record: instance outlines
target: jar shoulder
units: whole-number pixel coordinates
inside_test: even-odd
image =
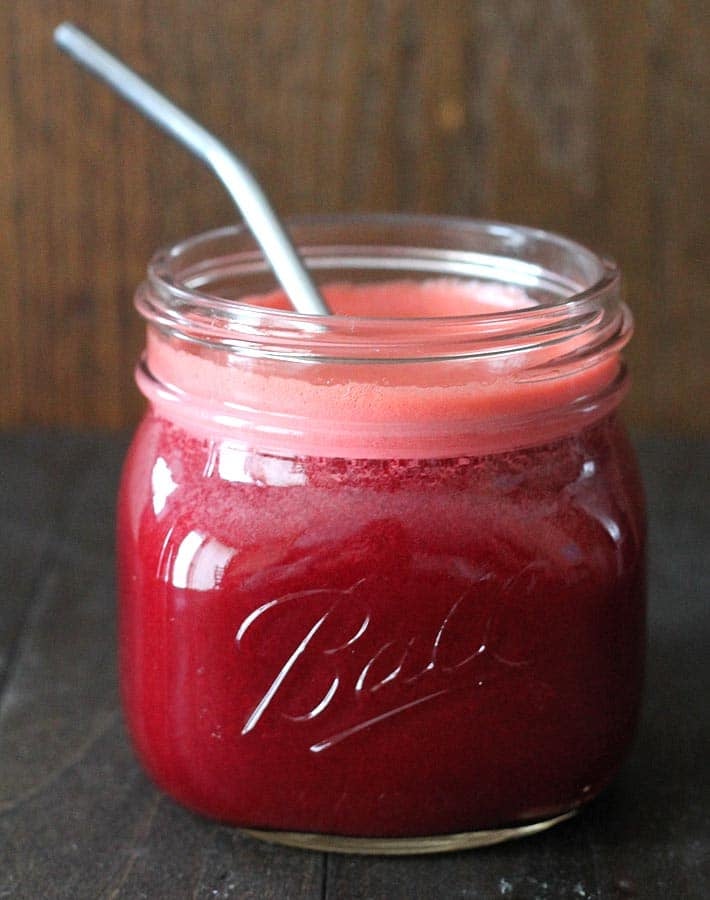
[[[124,468],[120,504],[121,532],[136,542],[180,540],[191,533],[208,536],[229,547],[310,546],[315,542],[371,540],[374,534],[398,552],[413,541],[438,548],[508,543],[527,547],[528,557],[557,543],[571,547],[602,545],[611,553],[639,556],[644,544],[644,495],[633,449],[623,425],[613,416],[578,434],[552,444],[483,457],[425,460],[350,460],[314,457],[280,457],[246,450],[230,440],[200,438],[149,414],[137,431]]]

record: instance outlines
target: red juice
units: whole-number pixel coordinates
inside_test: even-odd
[[[148,323],[146,350],[136,378],[150,405],[127,456],[119,501],[118,534],[121,686],[128,728],[143,766],[167,793],[193,810],[286,844],[363,852],[422,852],[485,844],[549,827],[591,799],[612,779],[629,749],[639,709],[644,653],[644,535],[642,495],[634,459],[616,411],[627,384],[620,353],[632,330],[613,266],[565,239],[515,226],[428,218],[348,217],[305,223],[294,232],[334,315],[297,316],[269,279],[243,232],[233,229],[200,236],[155,257],[135,302]]]
[[[638,483],[628,447],[613,416],[548,445],[481,457],[423,460],[283,459],[238,451],[227,442],[193,435],[159,417],[147,416],[126,464],[120,513],[123,691],[128,722],[141,760],[163,789],[190,808],[240,826],[354,836],[417,836],[463,832],[555,817],[596,795],[617,770],[632,737],[638,707],[643,653],[643,574]]]

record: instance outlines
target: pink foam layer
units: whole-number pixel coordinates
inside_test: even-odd
[[[523,356],[460,361],[403,363],[384,365],[325,362],[315,365],[231,357],[168,338],[150,328],[147,349],[147,366],[164,388],[139,375],[140,386],[162,415],[200,432],[233,432],[247,443],[277,452],[365,458],[402,457],[445,457],[503,451],[518,446],[538,444],[574,430],[589,421],[589,412],[569,412],[569,404],[598,394],[613,381],[620,364],[615,356],[589,367],[553,378],[526,380]],[[395,282],[364,286],[332,285],[323,291],[332,309],[337,313],[394,317],[488,313],[535,306],[519,288],[440,279],[421,283]],[[286,308],[286,301],[281,292],[257,298],[263,306]]]

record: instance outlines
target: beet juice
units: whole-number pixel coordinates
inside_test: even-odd
[[[613,266],[561,237],[511,226],[435,218],[369,217],[311,220],[294,231],[334,315],[325,319],[291,313],[245,233],[234,228],[196,238],[155,257],[136,303],[148,322],[148,341],[137,379],[151,405],[127,456],[119,504],[120,643],[123,702],[133,743],[148,772],[166,792],[192,809],[273,840],[313,847],[376,852],[422,852],[489,843],[548,827],[575,811],[608,784],[628,752],[639,708],[644,650],[643,499],[632,453],[615,411],[626,384],[619,353],[631,330]]]

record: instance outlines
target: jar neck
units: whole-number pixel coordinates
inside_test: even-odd
[[[619,352],[632,332],[630,314],[619,298],[617,270],[581,247],[556,236],[513,226],[435,218],[375,217],[311,220],[291,231],[320,284],[358,285],[349,292],[371,302],[372,285],[385,285],[384,301],[376,314],[358,315],[358,308],[325,319],[273,308],[279,301],[268,271],[245,231],[230,229],[201,236],[156,256],[135,301],[148,323],[147,348],[138,370],[138,384],[158,413],[199,434],[222,436],[245,447],[278,454],[366,458],[437,458],[486,454],[545,443],[581,429],[614,409],[625,390],[626,378]],[[405,285],[419,297],[433,279],[444,288],[445,303],[459,291],[516,292],[523,300],[518,304],[455,315],[387,316]]]

